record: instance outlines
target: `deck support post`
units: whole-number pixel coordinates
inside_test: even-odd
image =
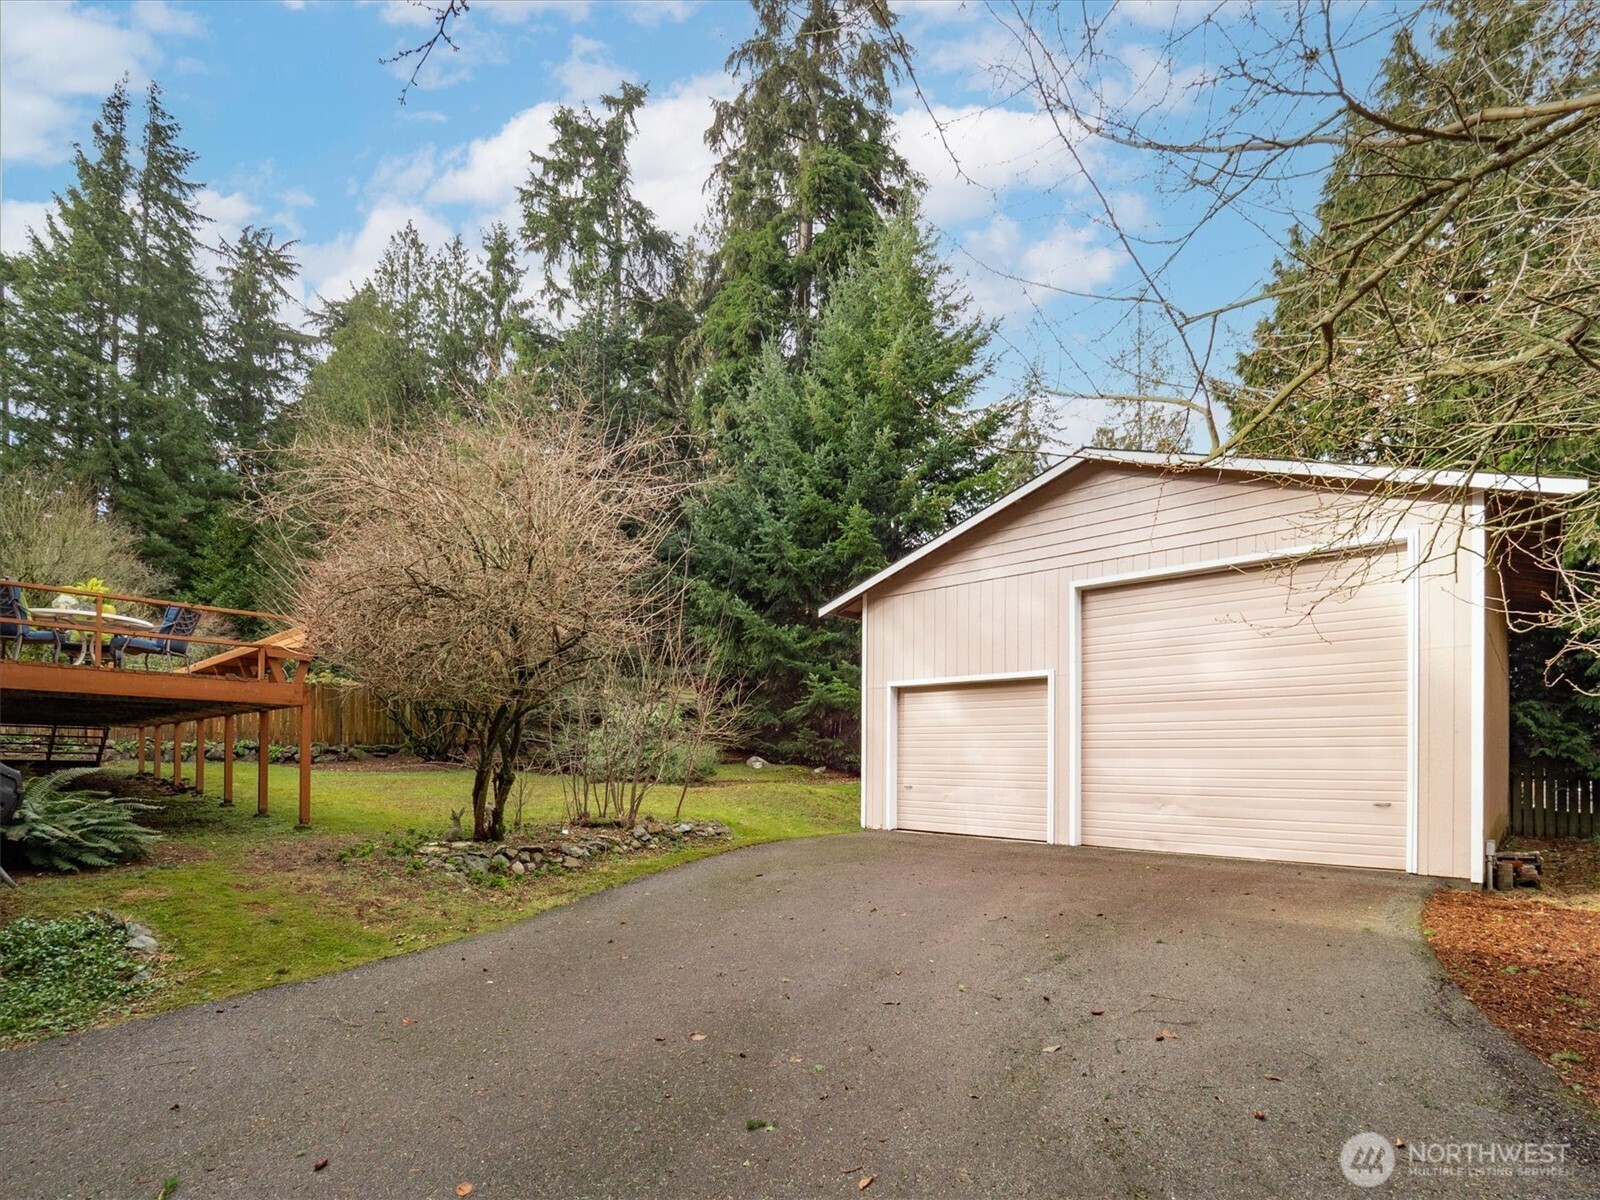
[[[172,726],[173,736],[173,742],[172,765],[173,769],[172,782],[175,787],[181,789],[183,785],[182,751],[183,751],[182,725],[177,722]]]
[[[162,745],[161,726],[157,725],[152,727],[152,771],[154,779],[160,781],[162,774]]]
[[[195,723],[196,735],[195,784],[196,791],[203,795],[205,790],[206,738],[209,720],[197,720]]]
[[[142,776],[146,771],[146,739],[148,731],[145,727],[138,727],[137,732],[138,743],[137,750],[137,774]]]
[[[236,726],[236,717],[230,714],[224,717],[223,734],[223,791],[222,806],[231,807],[234,803],[234,765]]]
[[[312,757],[312,710],[307,692],[307,700],[299,707],[299,824],[303,826],[310,824],[311,775]]]
[[[261,710],[258,714],[257,729],[258,789],[258,816],[265,816],[268,812],[268,806],[270,742],[269,713]]]

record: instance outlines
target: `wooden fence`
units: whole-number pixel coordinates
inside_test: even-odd
[[[403,731],[392,719],[385,704],[379,701],[364,687],[313,683],[311,687],[312,706],[312,741],[332,746],[363,745],[400,745],[407,740]],[[268,713],[269,743],[283,745],[298,744],[299,708],[287,708]],[[257,740],[256,717],[245,713],[239,717],[237,737],[244,740]],[[115,740],[134,740],[138,734],[132,729],[114,731]],[[220,738],[221,721],[212,721],[211,739]],[[185,730],[185,738],[192,738],[192,730]]]
[[[1534,837],[1591,837],[1600,834],[1600,781],[1543,767],[1519,767],[1513,769],[1511,781],[1510,833]]]

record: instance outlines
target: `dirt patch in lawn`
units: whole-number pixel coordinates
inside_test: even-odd
[[[1438,958],[1466,995],[1496,1023],[1558,1072],[1564,1084],[1592,1103],[1600,1102],[1600,912],[1531,900],[1444,889],[1430,898],[1423,911],[1423,927]]]

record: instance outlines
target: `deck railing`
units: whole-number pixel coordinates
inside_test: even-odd
[[[264,622],[285,631],[295,624],[295,618],[282,614],[136,595],[0,578],[0,587],[21,587],[30,611],[25,623],[32,629],[79,634],[85,639],[83,656],[72,666],[99,667],[104,664],[104,648],[111,637],[122,635],[166,640],[169,636],[156,628],[136,631],[117,626],[113,617],[136,615],[119,611],[107,622],[106,604],[130,604],[148,611],[157,623],[170,606],[224,619],[240,618]],[[195,646],[213,647],[220,651],[249,649],[259,658],[260,678],[267,678],[270,670],[260,637],[223,636],[197,632],[171,638]],[[37,616],[32,609],[52,606],[49,600],[63,595],[83,598],[92,603],[92,612],[86,604],[82,615],[70,618]],[[184,670],[190,665],[187,661],[171,666],[163,664],[162,670]]]

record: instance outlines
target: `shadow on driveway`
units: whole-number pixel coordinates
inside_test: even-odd
[[[1600,1194],[1594,1129],[1559,1099],[1540,1065],[1488,1023],[1442,977],[1415,924],[1429,881],[1387,874],[901,834],[855,834],[741,850],[615,889],[492,934],[324,978],[0,1054],[6,1195],[152,1198],[168,1175],[181,1179],[180,1196],[450,1197],[467,1180],[477,1200],[561,1196],[856,1196],[865,1176],[875,1196],[1575,1196]],[[1409,1144],[1567,1142],[1567,1177],[1425,1177],[1409,1174],[1405,1156],[1379,1193],[1351,1187],[1338,1168],[1343,1141],[1366,1129]]]

